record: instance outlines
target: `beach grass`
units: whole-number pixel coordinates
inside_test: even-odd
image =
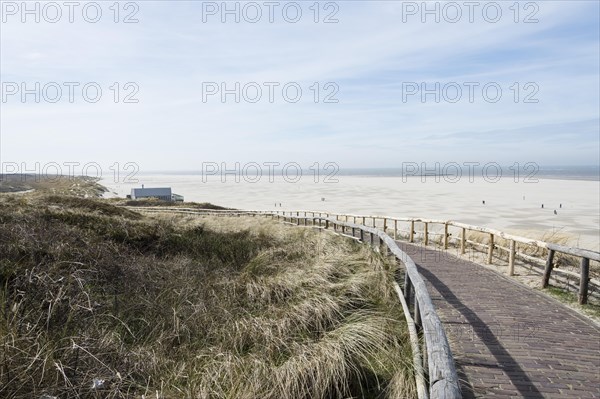
[[[88,197],[92,198],[101,196],[107,189],[98,183],[99,179],[85,176],[44,175],[36,174],[0,174],[0,193],[19,193],[31,191],[33,195],[45,195],[50,194],[66,196],[71,196]]]
[[[366,246],[325,232],[289,227],[261,218],[196,217],[165,215],[151,218],[101,200],[39,195],[35,196],[0,196],[0,397],[9,398],[337,398],[415,397],[409,340],[402,311],[391,285],[395,266]]]

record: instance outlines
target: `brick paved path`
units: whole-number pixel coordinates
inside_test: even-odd
[[[528,288],[483,267],[448,254],[414,245],[398,242],[399,246],[414,260],[427,284],[432,299],[446,330],[457,365],[464,398],[600,398],[600,328],[568,308],[532,289]]]

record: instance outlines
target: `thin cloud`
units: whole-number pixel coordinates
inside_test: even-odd
[[[401,2],[340,2],[339,24],[315,24],[308,18],[297,24],[202,23],[200,5],[190,2],[140,2],[139,24],[126,25],[103,21],[99,24],[2,24],[0,77],[3,82],[97,81],[109,97],[112,83],[136,82],[139,86],[139,104],[85,103],[30,104],[11,101],[1,105],[2,160],[71,160],[75,154],[82,159],[130,158],[149,170],[195,168],[201,159],[270,159],[275,154],[307,162],[318,159],[337,161],[347,166],[395,166],[399,159],[393,151],[410,152],[413,159],[444,158],[448,152],[464,158],[477,154],[506,159],[523,153],[542,162],[591,163],[595,146],[563,146],[567,140],[589,140],[598,119],[599,27],[597,2],[540,2],[539,24],[515,24],[509,15],[499,23],[421,24],[418,18],[402,24]],[[304,88],[301,102],[288,104],[279,93],[275,102],[221,104],[217,96],[204,103],[202,96],[202,82],[226,82],[230,87],[236,82],[296,82]],[[403,82],[447,83],[452,82],[496,82],[504,88],[502,101],[421,102],[417,95],[403,102]],[[337,104],[314,103],[310,86],[334,81],[339,87]],[[539,87],[537,105],[513,101],[510,86],[534,81]],[[506,154],[507,147],[521,143],[529,148]],[[53,143],[49,155],[47,141]],[[361,161],[355,156],[361,148]]]

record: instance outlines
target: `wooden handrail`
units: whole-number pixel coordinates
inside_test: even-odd
[[[494,235],[510,242],[508,270],[508,274],[512,276],[514,272],[514,265],[517,256],[527,259],[531,258],[516,251],[517,243],[533,247],[545,249],[550,253],[556,252],[581,258],[581,266],[579,275],[580,285],[579,299],[581,304],[587,303],[588,282],[591,282],[598,287],[598,281],[589,278],[589,260],[600,262],[600,252],[593,251],[586,249],[561,245],[507,233],[492,228],[477,226],[455,221],[435,219],[392,217],[377,215],[361,215],[337,213],[326,213],[322,211],[262,211],[234,210],[222,210],[191,208],[169,208],[154,206],[156,207],[129,207],[137,210],[168,209],[192,212],[206,212],[228,214],[236,213],[240,214],[263,214],[274,213],[290,215],[294,212],[297,217],[301,212],[306,216],[309,212],[312,216],[325,214],[329,217],[338,217],[342,216],[346,218],[361,219],[365,225],[367,219],[372,219],[373,224],[380,218],[386,226],[388,220],[393,221],[395,228],[393,234],[397,233],[397,222],[408,222],[412,225],[409,234],[409,241],[414,243],[415,223],[423,223],[425,228],[424,233],[424,243],[428,244],[429,236],[433,234],[428,228],[428,224],[443,224],[445,231],[443,235],[445,240],[447,239],[447,227],[450,226],[462,229],[461,240],[461,253],[465,254],[465,234],[466,230],[490,234],[490,244],[481,244],[488,248],[488,263],[493,263],[493,250],[496,248],[505,249],[493,243]],[[564,271],[554,270],[551,262],[543,275],[541,285],[546,286],[551,273],[555,271],[564,274],[568,274]],[[567,273],[573,275],[575,273]]]
[[[418,399],[428,399],[429,395],[428,391],[426,388],[426,384],[420,347],[420,343],[417,330],[416,324],[410,314],[410,310],[406,301],[405,296],[397,282],[394,282],[394,288],[399,298],[406,318],[413,355],[413,360]]]
[[[574,247],[566,246],[520,236],[503,232],[492,228],[477,226],[450,220],[419,218],[393,217],[377,215],[360,215],[337,213],[329,213],[333,216],[344,216],[360,218],[388,220],[400,222],[418,222],[422,223],[447,225],[459,228],[464,228],[468,230],[491,234],[510,241],[511,240],[528,245],[546,249],[552,249],[558,252],[579,257],[583,257],[600,262],[600,252]],[[318,213],[315,211],[298,211],[301,212]]]
[[[516,250],[517,243],[548,250],[548,254],[560,253],[581,258],[579,278],[579,304],[587,304],[588,298],[589,282],[596,283],[594,279],[589,278],[589,260],[600,262],[600,252],[552,243],[520,236],[503,232],[499,230],[448,220],[417,218],[392,217],[376,215],[362,215],[335,213],[330,213],[331,216],[343,216],[362,219],[364,224],[365,219],[372,219],[374,225],[376,220],[383,220],[383,224],[387,226],[387,221],[402,222],[409,222],[411,226],[409,241],[414,243],[414,229],[415,223],[423,223],[424,227],[423,236],[424,245],[428,245],[431,233],[428,228],[430,224],[439,224],[444,225],[444,244],[447,245],[447,227],[450,226],[462,229],[461,242],[461,253],[464,254],[466,241],[465,236],[466,230],[490,234],[488,244],[483,244],[488,248],[487,263],[492,265],[494,249],[499,247],[494,241],[494,237],[500,237],[510,242],[509,255],[508,274],[512,276],[514,272],[514,266],[516,255],[522,256]],[[542,287],[546,287],[551,274],[554,270],[553,265],[553,258],[546,268],[541,283]],[[317,211],[295,211],[299,213],[317,213]]]

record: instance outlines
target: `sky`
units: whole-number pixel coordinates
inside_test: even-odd
[[[30,2],[26,3],[1,1],[0,38],[0,161],[24,169],[51,163],[96,163],[107,169],[116,164],[134,163],[142,171],[199,170],[203,162],[233,163],[296,162],[303,167],[334,162],[342,168],[399,167],[404,162],[497,162],[503,165],[531,162],[553,165],[597,165],[600,161],[600,1],[477,2],[473,9],[460,2],[428,2],[428,14],[420,1],[248,2],[155,1],[79,3],[73,10],[63,3]]]

